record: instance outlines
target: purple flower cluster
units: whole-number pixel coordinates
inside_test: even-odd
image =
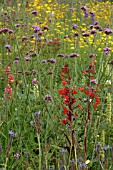
[[[34,9],[31,13],[36,16],[37,16],[38,12],[35,10]]]
[[[94,24],[95,18],[95,13],[94,12],[90,12],[91,18],[91,23]]]
[[[17,135],[11,130],[9,130],[9,134],[11,137],[15,137]]]
[[[112,32],[109,28],[105,28],[104,31],[104,33],[108,35],[112,33]]]
[[[109,47],[105,47],[104,49],[103,47],[104,53],[107,57],[108,56],[110,52],[111,49]]]
[[[48,59],[47,62],[54,63],[56,63],[56,60],[52,58],[53,59]]]
[[[73,29],[76,29],[77,27],[76,23],[75,25],[74,23],[72,26]]]
[[[33,30],[34,28],[34,33],[38,33],[36,32],[40,31],[40,27],[38,26],[32,26]]]
[[[45,97],[45,101],[51,101],[52,99],[52,97],[51,96],[47,94]]]
[[[14,31],[8,28],[3,28],[1,29],[0,30],[0,34],[2,33],[6,33],[5,34],[7,33],[12,34],[14,33]]]
[[[87,19],[88,18],[88,14],[87,9],[85,6],[82,6],[81,9],[82,9],[84,14],[84,18]]]
[[[65,54],[57,54],[57,57],[68,58],[68,57],[72,58],[80,56],[79,55],[75,53],[73,53],[69,55]]]
[[[5,48],[9,51],[7,52],[12,52],[11,47],[8,43],[6,46],[5,44]]]

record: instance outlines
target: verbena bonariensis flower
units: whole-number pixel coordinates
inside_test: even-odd
[[[42,27],[42,31],[45,30],[49,30],[49,27],[45,25],[45,26]]]
[[[112,32],[109,28],[105,28],[104,31],[104,33],[108,35],[112,33]]]
[[[15,154],[14,155],[15,158],[20,158],[20,153],[17,153]]]
[[[80,56],[79,55],[75,53],[71,53],[73,54],[70,54],[70,58],[76,57]]]
[[[70,8],[69,10],[70,12],[74,12],[74,8]]]
[[[11,47],[8,43],[6,46],[5,44],[5,48],[9,51],[7,52],[12,52]]]
[[[73,29],[76,29],[77,27],[76,23],[75,25],[74,23],[72,26]]]
[[[16,135],[12,130],[9,130],[9,135],[13,137],[17,136]]]
[[[91,18],[91,23],[94,24],[95,17],[95,13],[94,12],[90,12]]]
[[[36,78],[35,77],[32,81],[32,84],[37,84],[38,82]]]
[[[52,99],[52,97],[51,96],[47,94],[45,97],[46,102],[47,101],[51,101]]]
[[[91,30],[90,34],[94,34],[93,35],[97,34],[97,31],[95,30]]]
[[[97,25],[95,25],[94,28],[100,31],[102,31],[103,30],[101,26]]]
[[[38,12],[35,10],[34,9],[31,13],[36,16],[37,16]]]
[[[28,56],[26,56],[25,59],[27,61],[31,61],[31,58]]]
[[[82,36],[86,37],[90,36],[90,34],[86,32],[85,32],[81,34],[83,35]]]
[[[48,59],[47,62],[54,63],[56,63],[56,60],[54,59]]]
[[[32,26],[33,30],[34,28],[34,33],[38,33],[36,32],[40,31],[40,27],[38,26]]]
[[[104,49],[103,47],[104,53],[106,56],[109,55],[111,49],[109,47],[105,47]]]

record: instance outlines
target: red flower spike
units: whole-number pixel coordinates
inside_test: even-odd
[[[96,103],[99,103],[100,102],[100,98],[98,97],[96,97]]]
[[[77,91],[74,89],[72,89],[72,94],[77,94]]]
[[[77,89],[80,91],[84,91],[84,88],[86,87],[82,87]]]
[[[68,122],[67,118],[65,118],[62,120],[62,124],[66,124]]]
[[[64,81],[64,79],[62,78],[59,79],[62,81]]]
[[[68,113],[68,109],[66,108],[64,108],[64,114],[67,114]]]
[[[5,69],[5,73],[9,73],[11,70],[10,66],[7,65]]]
[[[97,96],[96,98],[96,102],[94,106],[95,111],[98,107],[98,103],[99,104],[101,100],[100,101],[100,97]]]
[[[62,81],[63,86],[64,85],[67,85],[69,83],[66,81]]]
[[[89,93],[90,97],[94,98],[94,93],[91,92]]]
[[[67,63],[62,69],[62,72],[69,72],[68,65]]]
[[[77,106],[77,108],[81,108],[79,109],[83,110],[83,105],[82,107],[79,103]]]
[[[85,90],[85,94],[88,95],[89,95],[89,90]]]
[[[8,74],[8,84],[10,84],[14,82],[14,78],[13,74]]]

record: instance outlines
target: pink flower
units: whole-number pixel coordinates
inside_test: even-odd
[[[5,94],[10,94],[11,96],[12,92],[12,89],[10,85],[8,84],[6,88],[5,89]]]
[[[8,84],[10,84],[14,82],[14,78],[13,74],[8,74]]]

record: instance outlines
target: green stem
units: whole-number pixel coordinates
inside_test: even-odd
[[[39,148],[39,170],[41,170],[41,160],[42,156],[41,149],[40,139],[40,135],[38,133],[37,136]]]

